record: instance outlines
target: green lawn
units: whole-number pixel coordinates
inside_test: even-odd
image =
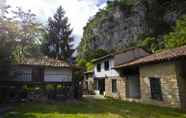
[[[136,103],[132,103],[116,100],[109,99],[105,100],[83,100],[79,102],[71,102],[50,104],[38,103],[34,103],[20,104],[16,106],[14,110],[6,114],[5,118],[186,118],[186,113],[182,113],[175,109],[157,107],[149,105],[138,104]]]

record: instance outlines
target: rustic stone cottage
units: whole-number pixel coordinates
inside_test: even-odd
[[[147,54],[144,50],[137,48],[130,49],[123,52],[118,53],[111,55],[99,58],[94,61],[95,65],[94,72],[94,82],[96,86],[96,93],[103,94],[106,96],[123,99],[124,100],[133,101],[151,104],[163,106],[177,107],[178,108],[186,109],[186,76],[185,72],[186,64],[186,46],[181,47],[173,49],[165,50],[155,54]],[[108,66],[110,68],[107,70]]]
[[[117,65],[132,61],[139,58],[143,57],[149,54],[142,49],[138,48],[132,48],[116,53],[107,55],[103,57],[98,58],[92,61],[95,63],[94,71],[93,75],[95,87],[95,92],[96,94],[100,94],[108,96],[117,97],[118,95],[118,90],[123,90],[116,87],[123,86],[123,80],[120,75],[120,73],[113,68],[116,64]],[[124,94],[124,92],[121,92],[121,94]]]
[[[130,78],[126,75],[130,75],[131,70],[136,70],[136,78],[132,78],[134,79],[138,79],[137,84],[135,85],[139,86],[135,89],[139,92],[139,97],[136,99],[141,102],[164,106],[168,106],[186,109],[186,75],[185,71],[186,67],[186,46],[185,46],[177,48],[166,50],[161,52],[144,57],[130,62],[115,66],[114,68],[119,70],[122,74],[123,81],[127,81],[125,83],[124,90],[125,88],[125,95],[121,97],[124,99],[133,98],[133,96],[130,96],[130,91],[136,91],[131,87]]]

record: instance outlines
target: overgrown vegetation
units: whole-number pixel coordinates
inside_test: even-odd
[[[169,33],[168,34],[164,36],[164,40],[165,48],[172,48],[179,47],[185,45],[186,45],[186,16],[182,18],[177,21],[176,26],[174,29],[174,31]]]
[[[173,29],[174,30],[162,36],[161,39],[158,40],[157,38],[153,37],[147,37],[141,39],[143,40],[139,40],[136,44],[133,44],[138,47],[141,47],[150,52],[156,53],[155,52],[163,49],[174,48],[186,45],[186,18],[184,15],[183,17],[177,20],[176,25]]]

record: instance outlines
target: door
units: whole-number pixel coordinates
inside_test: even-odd
[[[127,80],[128,84],[128,88],[127,86],[128,90],[128,97],[131,98],[139,98],[140,96],[140,84],[138,76],[128,76]]]
[[[105,91],[105,81],[106,80],[103,79],[99,80],[99,86],[100,94],[103,95]]]
[[[43,68],[36,67],[32,69],[32,81],[37,82],[43,82],[44,78],[44,72]]]

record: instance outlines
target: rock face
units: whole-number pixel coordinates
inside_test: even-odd
[[[79,47],[79,51],[80,55],[83,55],[83,53],[89,50],[92,50],[100,48],[109,51],[113,49],[119,49],[127,47],[134,42],[135,42],[140,38],[144,36],[148,36],[159,37],[168,32],[171,31],[172,26],[174,26],[177,18],[178,18],[186,14],[186,1],[184,0],[148,0],[140,0],[130,5],[113,5],[111,9],[109,10],[103,10],[98,13],[87,25],[84,29],[84,33]]]
[[[129,11],[120,11],[122,10],[118,7],[117,7],[112,11],[108,14],[109,19],[111,19],[111,21],[105,21],[101,24],[98,25],[98,27],[93,28],[93,35],[95,35],[94,43],[92,43],[91,48],[97,48],[110,49],[115,47],[119,48],[122,47],[128,42],[132,40],[136,40],[138,35],[145,33],[147,31],[147,27],[144,21],[145,21],[145,9],[143,5],[135,8],[132,12],[133,13],[129,13]]]

